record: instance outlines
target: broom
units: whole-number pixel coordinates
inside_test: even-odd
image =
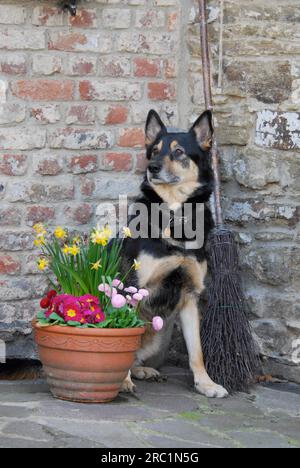
[[[247,318],[247,306],[241,285],[238,250],[233,233],[224,226],[222,217],[218,152],[217,142],[214,137],[211,153],[212,165],[215,180],[214,193],[216,220],[216,227],[211,233],[208,246],[212,276],[212,281],[209,288],[209,298],[207,308],[203,316],[201,328],[201,335],[204,358],[208,373],[213,380],[224,387],[231,393],[237,391],[247,391],[254,381],[255,371],[258,366],[258,360],[255,351],[255,346],[251,331],[250,323]],[[212,110],[212,98],[207,25],[206,12],[206,0],[199,0],[201,44],[205,101],[206,108]]]

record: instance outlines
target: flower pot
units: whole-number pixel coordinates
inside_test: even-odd
[[[86,403],[102,403],[109,402],[115,399],[119,392],[122,384],[134,362],[136,351],[140,348],[142,334],[146,332],[144,328],[121,329],[85,329],[59,326],[41,327],[34,320],[33,325],[35,332],[35,339],[38,346],[39,355],[53,396],[60,399]]]

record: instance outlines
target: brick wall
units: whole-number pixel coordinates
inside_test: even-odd
[[[147,111],[153,107],[160,111],[167,124],[185,127],[204,109],[196,0],[81,0],[78,17],[73,19],[59,10],[55,0],[42,1],[0,0],[0,332],[0,338],[7,340],[10,355],[33,356],[30,324],[38,299],[46,287],[46,282],[36,271],[31,228],[36,221],[45,221],[51,225],[63,224],[83,230],[95,221],[95,208],[99,201],[116,200],[120,192],[136,195],[144,166],[143,129]],[[260,0],[226,0],[224,20],[224,76],[221,90],[216,85],[219,45],[219,1],[211,0],[209,14],[217,131],[222,150],[223,199],[226,219],[236,231],[241,246],[244,280],[252,312],[251,318],[265,356],[270,358],[265,369],[300,381],[299,368],[292,361],[293,341],[299,337],[300,324],[299,292],[300,280],[299,219],[300,77],[299,0],[268,2]],[[185,352],[179,337],[171,356],[178,362]]]

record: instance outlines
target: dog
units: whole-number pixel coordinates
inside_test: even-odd
[[[137,199],[137,203],[144,205],[149,213],[153,204],[167,204],[172,215],[167,234],[161,231],[162,224],[158,226],[159,235],[156,239],[139,237],[124,240],[123,267],[125,272],[136,258],[142,267],[131,275],[130,282],[140,288],[146,288],[151,293],[141,307],[141,316],[148,324],[156,314],[163,317],[165,325],[162,331],[156,333],[149,324],[143,339],[141,348],[137,354],[136,360],[123,385],[123,391],[132,392],[136,388],[131,377],[141,380],[159,379],[161,374],[147,363],[155,362],[158,366],[162,364],[161,359],[171,338],[174,321],[179,315],[189,356],[189,363],[194,376],[195,390],[209,398],[223,398],[228,396],[227,390],[212,381],[206,371],[201,346],[200,331],[199,298],[204,289],[204,284],[207,268],[205,246],[209,233],[215,226],[208,203],[213,190],[214,181],[210,158],[213,134],[212,113],[206,110],[196,121],[189,131],[177,133],[169,132],[156,111],[151,110],[148,115],[145,129],[146,141],[146,154],[148,165],[145,177],[141,186],[141,196]],[[186,250],[186,237],[176,238],[174,227],[176,216],[186,202],[192,206],[192,219],[198,204],[204,204],[204,245],[199,248]],[[179,223],[187,222],[194,224],[194,219],[186,220],[179,217]],[[152,221],[150,215],[147,223],[150,229]]]

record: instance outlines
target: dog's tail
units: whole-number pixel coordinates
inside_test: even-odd
[[[42,367],[40,363],[36,361],[23,361],[17,360],[19,361],[10,361],[6,364],[0,365],[0,381],[8,380],[6,381],[29,380],[36,380],[44,377]]]

